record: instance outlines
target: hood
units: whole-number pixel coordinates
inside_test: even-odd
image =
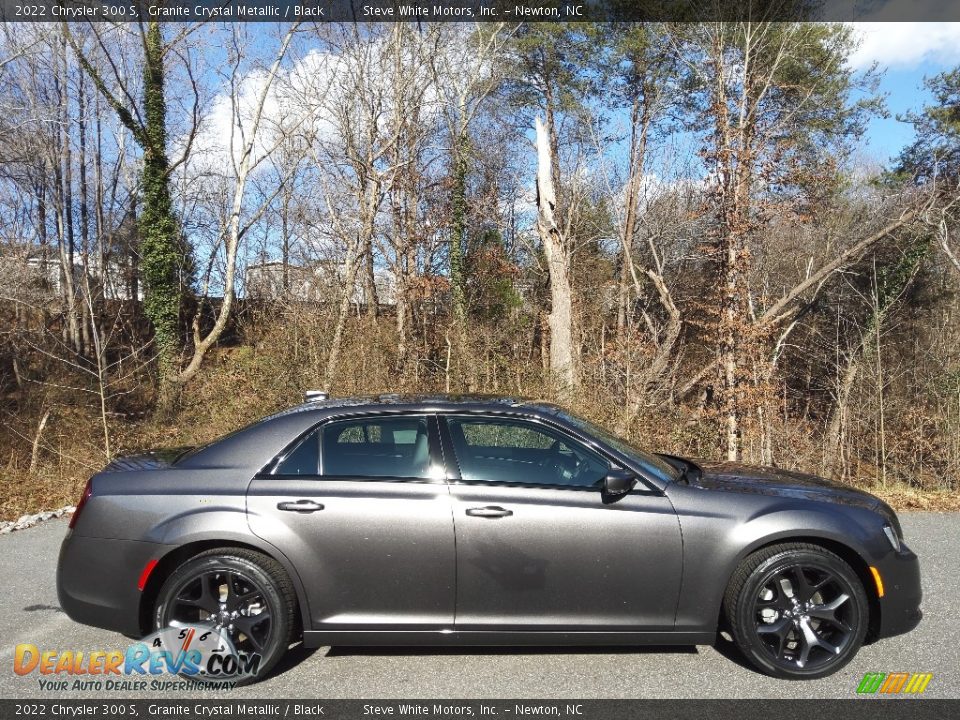
[[[692,486],[715,491],[732,492],[804,499],[862,507],[873,510],[879,510],[884,503],[869,493],[833,482],[817,476],[799,472],[769,467],[753,466],[727,461],[693,460],[703,470],[700,478],[691,473],[689,479]]]
[[[176,447],[142,451],[132,455],[114,458],[101,472],[107,473],[114,472],[121,472],[141,470],[153,470],[171,467],[178,460],[194,448],[190,447]]]

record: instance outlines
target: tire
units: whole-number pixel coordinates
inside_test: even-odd
[[[750,663],[768,675],[791,680],[816,679],[835,673],[852,659],[863,643],[869,623],[869,605],[863,585],[856,573],[842,558],[820,546],[804,543],[790,543],[767,547],[747,557],[732,576],[724,597],[723,612],[735,643]]]
[[[159,632],[178,622],[220,628],[228,634],[239,654],[259,653],[259,664],[254,673],[228,678],[239,686],[254,683],[264,678],[289,649],[295,628],[296,597],[292,583],[281,565],[267,555],[241,548],[218,548],[201,553],[183,563],[167,578],[160,589],[154,609],[154,627]],[[217,615],[218,605],[221,610],[227,605],[239,617],[228,619]],[[183,675],[197,681],[220,680],[224,678]],[[204,594],[204,586],[211,590]],[[248,630],[249,636],[242,632]]]

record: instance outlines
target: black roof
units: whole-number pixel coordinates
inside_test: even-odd
[[[480,412],[512,409],[519,414],[544,415],[557,415],[562,409],[553,404],[514,397],[478,395],[414,394],[390,394],[370,396],[331,398],[306,402],[268,416],[181,457],[175,464],[179,469],[202,468],[245,468],[255,472],[262,468],[267,459],[275,457],[294,438],[311,427],[324,416],[337,415],[339,410],[345,409],[426,412],[434,410],[447,410],[467,412]]]
[[[448,408],[476,410],[504,408],[527,408],[552,413],[561,412],[561,407],[551,403],[518,396],[507,396],[487,394],[419,394],[386,393],[377,395],[342,397],[333,397],[305,402],[274,414],[269,419],[295,413],[331,409],[357,407],[355,408],[402,407],[407,409]]]

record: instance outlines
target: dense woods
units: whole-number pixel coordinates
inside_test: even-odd
[[[960,185],[960,69],[928,79],[931,101],[900,118],[916,129],[916,140],[888,164],[865,155],[862,137],[869,119],[886,111],[872,70],[851,69],[856,40],[849,26],[808,23],[612,24],[191,25],[151,22],[144,25],[9,25],[0,45],[0,447],[3,515],[72,501],[85,477],[114,455],[144,446],[196,444],[301,398],[307,387],[343,394],[390,392],[496,393],[552,399],[654,450],[793,467],[877,490],[902,503],[950,502],[960,469]]]

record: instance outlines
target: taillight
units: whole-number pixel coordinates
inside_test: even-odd
[[[86,503],[92,494],[92,487],[91,482],[89,479],[86,484],[80,499],[77,504],[76,508],[69,522],[68,526],[69,530],[74,528],[79,518],[80,514]]]

